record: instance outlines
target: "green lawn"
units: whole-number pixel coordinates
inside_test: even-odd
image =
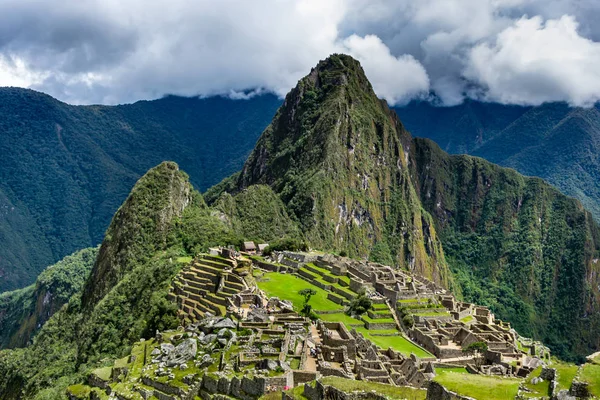
[[[379,303],[381,304],[373,304],[373,309],[376,310],[389,310],[388,305],[384,303]]]
[[[434,356],[401,335],[391,336],[377,336],[370,334],[368,330],[367,332],[364,336],[378,346],[384,349],[391,347],[395,350],[407,356],[413,353],[420,358],[434,357]]]
[[[576,365],[559,362],[551,364],[551,367],[557,370],[558,377],[557,382],[558,380],[558,390],[566,390],[570,389],[571,384],[577,372],[578,368]]]
[[[600,397],[600,365],[588,363],[582,367],[581,374],[581,380],[589,383],[589,387],[590,393],[596,397]]]
[[[436,373],[440,371],[437,370],[440,370],[444,372],[445,373],[451,372],[460,373],[468,373],[468,372],[465,367],[454,367],[448,368],[436,367]]]
[[[310,288],[315,290],[317,294],[311,297],[310,303],[314,310],[340,310],[344,307],[327,299],[327,291],[319,288],[296,276],[288,274],[283,274],[276,272],[270,272],[263,275],[264,281],[257,282],[259,288],[267,293],[268,296],[272,297],[274,296],[291,301],[296,309],[301,309],[304,301],[304,297],[298,294],[299,291],[306,288]]]
[[[524,393],[524,396],[528,398],[534,398],[545,397],[549,395],[550,383],[549,381],[542,381],[534,385],[530,382],[535,378],[539,376],[543,368],[540,366],[529,375],[524,384],[525,387],[531,391],[528,393]]]
[[[414,313],[413,315],[417,316],[428,317],[443,317],[451,315],[448,313],[450,312],[439,312],[433,311],[431,312],[426,312]]]
[[[439,367],[436,371],[437,375],[434,379],[449,390],[465,396],[483,400],[513,400],[517,394],[521,380],[513,378],[504,378],[488,376],[468,374],[446,371]]]
[[[319,318],[324,321],[341,322],[345,324],[347,329],[351,330],[353,326],[351,325],[359,325],[364,328],[364,322],[351,317],[344,313],[336,313],[334,314],[319,314]]]
[[[321,382],[326,385],[330,385],[346,392],[358,391],[371,392],[373,391],[383,395],[392,400],[424,400],[426,397],[426,390],[412,388],[410,387],[401,387],[382,384],[378,383],[359,380],[351,380],[338,377],[329,376],[321,379]]]
[[[108,367],[99,368],[93,371],[92,372],[103,381],[109,381],[112,373],[112,366],[106,366]]]
[[[367,322],[374,323],[394,323],[395,325],[395,319],[392,317],[390,312],[390,318],[377,318],[375,319],[370,317],[366,314],[364,314],[360,317]]]
[[[316,270],[320,272],[320,274],[329,276],[334,277],[347,283],[348,285],[350,282],[350,278],[346,276],[341,276],[332,274],[330,271],[324,268],[319,267],[312,263],[308,263],[306,264],[315,270]]]

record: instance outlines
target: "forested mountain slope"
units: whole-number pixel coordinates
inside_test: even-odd
[[[563,103],[551,103],[533,107],[510,106],[472,101],[467,101],[461,105],[452,107],[435,107],[427,103],[417,102],[395,109],[407,128],[416,136],[433,139],[444,151],[460,154],[464,153],[482,157],[491,162],[513,168],[525,175],[542,177],[565,193],[578,199],[600,221],[600,111],[598,106],[587,108],[572,108]]]
[[[273,95],[258,96],[249,101],[237,101],[218,97],[206,99],[174,97],[119,106],[71,106],[38,92],[15,88],[0,88],[0,210],[0,292],[31,284],[43,268],[76,250],[99,243],[113,215],[137,179],[150,168],[166,159],[176,160],[188,171],[195,186],[203,190],[240,168],[260,133],[268,123],[280,101]]]

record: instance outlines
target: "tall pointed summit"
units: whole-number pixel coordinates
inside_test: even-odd
[[[238,178],[237,187],[242,189],[254,184],[267,184],[280,196],[290,212],[299,222],[311,245],[317,248],[343,250],[356,257],[369,257],[374,251],[378,256],[428,277],[444,285],[448,285],[448,273],[442,249],[436,235],[431,216],[423,210],[410,178],[408,148],[412,139],[385,101],[378,99],[359,62],[349,56],[336,54],[320,62],[287,96],[272,122],[263,133]]]

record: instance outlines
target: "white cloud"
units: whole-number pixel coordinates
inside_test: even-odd
[[[353,34],[342,42],[345,51],[360,61],[376,93],[391,104],[403,104],[415,98],[427,95],[429,88],[429,79],[423,66],[411,55],[404,55],[396,57],[391,54],[389,49],[377,36],[369,35],[362,37]]]
[[[392,103],[405,101],[431,90],[447,105],[457,104],[469,96],[518,103],[564,100],[579,105],[593,100],[598,90],[591,65],[597,62],[595,49],[600,40],[600,2],[593,0],[268,0],[257,2],[238,0],[61,0],[1,0],[0,5],[0,85],[15,84],[42,90],[64,101],[80,103],[117,103],[160,97],[166,94],[195,95],[233,94],[235,98],[244,98],[256,88],[283,95],[320,60],[335,52],[346,52],[360,59],[377,93]],[[551,53],[538,51],[537,46],[554,40],[568,53],[560,71],[549,66],[523,85],[519,83],[528,72],[524,65],[502,59],[504,54],[526,54],[534,53],[545,66],[559,63]],[[503,38],[524,28],[536,36],[516,44],[506,43]],[[522,21],[537,21],[537,25],[522,26]]]
[[[600,100],[600,44],[580,36],[577,31],[578,24],[572,16],[564,16],[559,19],[544,22],[541,17],[523,18],[500,33],[493,44],[483,43],[471,49],[466,77],[481,85],[484,97],[489,100],[515,104],[538,104],[549,101],[565,101],[578,106],[588,106]]]
[[[17,58],[11,59],[0,54],[0,86],[28,87],[34,83],[42,81],[42,77],[30,71],[22,60]]]

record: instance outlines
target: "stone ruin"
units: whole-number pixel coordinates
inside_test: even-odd
[[[471,373],[510,376],[526,376],[544,362],[549,353],[537,343],[523,339],[506,323],[497,320],[488,308],[458,301],[444,289],[425,279],[375,263],[347,259],[334,256],[287,252],[275,253],[272,260],[255,257],[251,261],[228,249],[213,249],[211,255],[200,255],[175,278],[169,297],[178,304],[182,328],[175,332],[156,333],[149,359],[144,359],[141,376],[132,379],[131,390],[146,399],[152,396],[163,400],[192,399],[197,396],[205,400],[227,396],[249,400],[258,398],[266,393],[305,384],[321,377],[331,376],[375,382],[395,386],[430,387],[437,368],[463,366]],[[343,307],[363,289],[381,311],[368,311],[367,329],[402,329],[404,335],[436,357],[427,359],[379,348],[354,328],[339,322],[318,321],[314,323],[294,312],[291,302],[275,298],[266,298],[249,277],[253,267],[295,274],[305,280],[328,291],[328,298]],[[96,375],[90,377],[90,384],[109,393],[117,382],[128,382],[128,367],[115,367],[108,381]],[[466,356],[462,349],[475,342],[484,342],[489,347],[485,354]],[[329,272],[315,280],[320,270]],[[404,321],[411,316],[412,325],[408,326]],[[439,385],[431,385],[433,393]],[[315,388],[304,389],[313,394]]]

